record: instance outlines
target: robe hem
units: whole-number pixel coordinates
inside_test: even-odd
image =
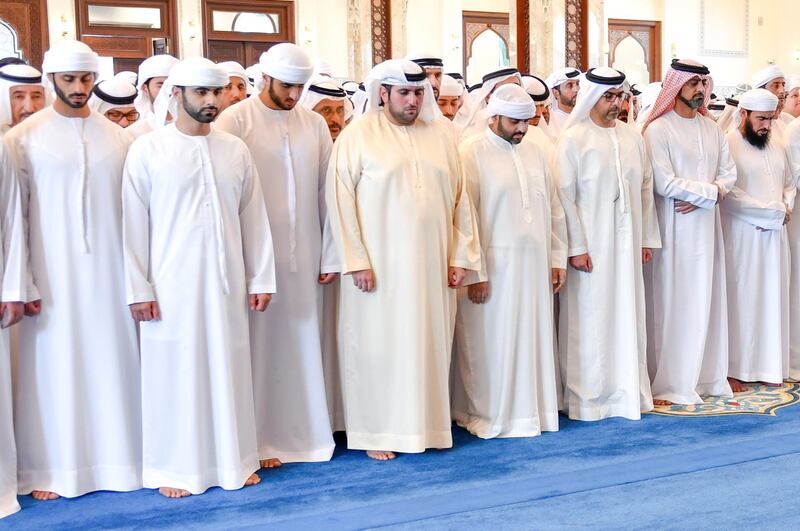
[[[195,495],[199,495],[214,487],[219,487],[225,490],[238,490],[242,488],[249,477],[260,468],[257,460],[251,458],[244,461],[239,469],[231,470],[212,469],[206,473],[189,475],[190,474],[177,474],[152,468],[144,468],[143,473],[143,488],[158,489],[163,487],[184,489]]]
[[[431,448],[441,449],[452,448],[452,432],[448,430],[429,432],[418,435],[400,435],[384,433],[347,432],[348,449],[353,450],[390,451],[405,453],[422,453]]]
[[[73,498],[97,491],[128,492],[141,489],[142,481],[139,466],[126,467],[97,466],[68,471],[60,470],[28,471],[18,470],[18,494],[27,495],[36,490],[53,492],[64,498]]]
[[[558,432],[558,412],[544,414],[538,417],[512,420],[503,424],[495,424],[477,416],[453,412],[455,423],[481,439],[504,438],[534,437],[546,432]]]
[[[10,516],[20,511],[21,509],[17,499],[16,494],[12,494],[2,498],[0,498],[0,519]]]
[[[325,462],[331,460],[335,447],[335,443],[323,448],[298,452],[286,451],[282,451],[271,447],[265,446],[259,449],[259,454],[261,460],[268,459],[278,459],[283,463],[314,462]]]
[[[621,417],[630,420],[640,420],[642,411],[638,409],[634,414],[630,407],[608,406],[602,406],[600,407],[569,407],[565,408],[569,419],[583,421],[596,421],[614,417]]]
[[[729,371],[728,377],[736,379],[746,383],[765,382],[775,384],[782,384],[784,379],[782,375],[776,379],[774,374],[752,373],[734,373],[733,371]]]

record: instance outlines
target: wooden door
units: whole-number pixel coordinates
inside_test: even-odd
[[[631,74],[632,82],[645,83],[661,80],[661,21],[609,19],[608,24],[609,52],[609,64],[613,67]],[[641,54],[642,65],[635,64],[637,54]]]
[[[15,45],[22,53],[22,58],[36,68],[40,68],[44,52],[48,47],[49,38],[48,33],[46,0],[0,0],[0,25],[4,26],[2,30],[9,35],[13,34],[16,40]]]

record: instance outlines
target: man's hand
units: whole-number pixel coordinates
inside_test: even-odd
[[[461,286],[465,278],[466,273],[464,268],[456,267],[448,267],[448,286],[451,288],[457,288]]]
[[[569,258],[569,264],[575,269],[582,272],[591,273],[593,269],[592,261],[588,253],[583,254],[579,255]]]
[[[24,304],[21,302],[7,302],[5,303],[0,303],[0,328],[6,329],[22,320],[24,313]]]
[[[24,316],[34,316],[38,315],[41,311],[41,300],[39,299],[34,301],[25,303],[24,306]]]
[[[685,201],[676,200],[674,203],[674,210],[681,214],[686,214],[694,211],[698,209],[697,206]],[[723,197],[720,195],[718,195],[718,200],[719,202],[719,197]]]
[[[791,220],[791,211],[787,210],[785,214],[784,220],[783,224],[785,225],[789,223]]]
[[[718,205],[723,201],[725,197],[725,193],[722,186],[718,183],[716,183],[717,188],[718,192],[717,201],[717,205]]]
[[[155,301],[147,301],[149,302],[136,303],[129,305],[132,317],[135,321],[139,322],[143,321],[160,320],[161,318],[160,309],[158,303]]]
[[[335,281],[338,277],[338,273],[320,273],[318,280],[319,284],[326,285],[330,284]]]
[[[360,290],[365,293],[372,292],[375,288],[375,278],[373,270],[369,269],[358,271],[352,273],[353,284]]]
[[[650,248],[642,248],[642,264],[648,264],[652,259],[652,249]]]
[[[260,312],[264,312],[267,308],[271,300],[271,294],[248,294],[249,304],[250,310]]]
[[[489,285],[488,281],[486,282],[482,282],[468,286],[468,292],[467,294],[470,301],[476,304],[481,304],[485,303],[488,298],[489,294]]]
[[[556,294],[562,289],[566,282],[566,278],[567,274],[566,269],[558,268],[551,268],[551,281],[553,288],[553,293]]]

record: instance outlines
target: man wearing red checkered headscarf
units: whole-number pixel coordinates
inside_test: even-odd
[[[728,332],[724,246],[718,204],[736,183],[736,170],[723,132],[711,118],[705,116],[712,89],[712,82],[706,67],[694,61],[675,59],[666,75],[659,95],[644,129],[644,138],[653,169],[656,204],[663,248],[653,250],[653,260],[645,272],[648,294],[648,360],[655,405],[702,403],[702,396],[732,396],[727,379],[728,357]]]

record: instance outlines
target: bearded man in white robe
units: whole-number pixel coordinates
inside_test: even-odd
[[[247,72],[241,64],[235,61],[224,61],[217,65],[224,70],[229,77],[229,81],[223,90],[223,102],[220,109],[220,112],[233,105],[241,101],[245,100],[252,91]]]
[[[483,76],[481,87],[469,95],[470,105],[463,105],[453,120],[458,143],[476,134],[483,134],[488,118],[485,111],[490,96],[497,88],[506,84],[513,84],[522,85],[522,78],[517,68],[504,68],[489,73]]]
[[[0,67],[0,138],[13,127],[42,109],[49,103],[48,92],[42,83],[42,73],[35,68],[26,64],[11,64]]]
[[[736,170],[723,131],[706,115],[713,84],[706,67],[694,61],[675,59],[665,77],[661,91],[643,128],[643,134],[653,168],[657,208],[663,247],[654,253],[653,263],[646,270],[648,293],[648,359],[655,405],[702,403],[702,396],[733,396],[727,379],[729,349],[724,241],[718,205],[735,184]]]
[[[465,283],[470,284],[459,297],[451,395],[453,416],[457,423],[479,437],[527,437],[558,430],[558,398],[556,379],[552,292],[559,292],[566,279],[566,227],[558,193],[549,169],[550,151],[535,142],[522,140],[533,128],[527,123],[536,113],[534,101],[524,89],[514,84],[497,88],[490,98],[487,110],[491,117],[485,133],[463,142],[459,149],[470,198],[477,212],[484,267],[479,277],[469,274]]]
[[[216,485],[231,490],[259,483],[257,449],[247,310],[264,312],[275,289],[274,266],[270,231],[258,177],[246,144],[232,135],[210,129],[224,99],[223,90],[229,82],[226,72],[204,58],[191,58],[174,67],[162,89],[171,93],[170,111],[176,121],[138,139],[130,148],[125,167],[123,194],[127,298],[133,318],[141,323],[143,450],[143,482],[145,488],[159,488],[161,495],[173,498],[199,494]]]
[[[437,104],[444,117],[452,121],[464,104],[466,96],[466,91],[463,85],[454,78],[445,74],[442,78],[439,94],[437,98]]]
[[[141,424],[139,374],[140,370],[135,326],[125,307],[121,220],[121,192],[122,172],[129,141],[125,131],[86,106],[100,64],[97,55],[84,43],[69,40],[56,43],[45,55],[43,70],[58,96],[54,103],[13,128],[4,139],[18,171],[23,212],[27,220],[32,275],[27,291],[26,313],[31,316],[21,323],[15,406],[15,423],[18,453],[19,492],[41,500],[79,496],[96,490],[127,491],[141,488]]]
[[[348,126],[336,142],[330,164],[327,195],[333,232],[342,262],[342,272],[349,276],[341,284],[339,345],[342,367],[346,431],[349,448],[366,450],[369,457],[380,460],[394,459],[396,452],[420,453],[429,448],[450,448],[452,444],[448,383],[455,316],[455,290],[464,280],[465,270],[480,271],[481,263],[477,229],[461,171],[456,145],[443,120],[437,118],[433,93],[421,67],[409,61],[387,61],[375,67],[367,81],[368,112]]]
[[[304,85],[312,75],[314,64],[307,54],[294,44],[283,43],[274,46],[261,56],[262,77],[258,94],[223,111],[214,126],[243,139],[250,149],[261,181],[273,235],[278,291],[267,313],[250,314],[250,327],[259,450],[263,467],[279,466],[283,462],[329,461],[334,449],[327,403],[322,360],[322,319],[323,287],[336,279],[339,266],[334,246],[326,230],[325,180],[332,142],[324,118],[298,104]]]
[[[725,241],[729,330],[729,376],[739,383],[760,381],[772,385],[780,385],[789,374],[789,281],[790,277],[788,236],[786,227],[794,204],[796,189],[783,145],[771,136],[772,125],[778,120],[774,115],[779,105],[777,96],[764,89],[755,89],[740,95],[740,125],[738,130],[730,131],[727,136],[730,151],[737,168],[736,186],[730,191],[721,206],[722,224]]]
[[[605,66],[588,71],[581,79],[576,105],[560,136],[553,162],[554,170],[567,223],[569,265],[566,288],[560,295],[559,359],[564,387],[564,409],[571,419],[597,420],[616,416],[638,421],[641,413],[653,408],[646,363],[645,303],[642,264],[650,261],[652,250],[661,246],[653,201],[652,176],[642,139],[636,130],[617,121],[623,92],[624,74]]]
[[[778,66],[773,64],[753,74],[751,84],[753,88],[761,88],[767,90],[776,96],[779,102],[775,114],[775,120],[771,125],[771,129],[769,135],[774,139],[780,137],[779,141],[783,142],[782,138],[788,125],[794,118],[790,113],[783,112],[787,97],[786,82],[786,76],[782,69]],[[737,123],[737,128],[741,125]]]
[[[553,147],[553,139],[550,134],[548,121],[544,115],[549,112],[551,93],[545,81],[537,76],[526,74],[522,76],[523,87],[535,104],[535,114],[529,121],[529,125],[535,127],[535,130],[529,130],[525,138],[532,138],[538,141],[546,140],[549,146]]]
[[[17,499],[17,460],[15,446],[13,417],[12,410],[11,363],[8,334],[5,329],[19,322],[23,318],[25,295],[25,279],[27,268],[27,254],[18,183],[12,162],[1,141],[0,143],[0,244],[0,329],[0,380],[0,519],[16,512],[20,509]]]
[[[136,124],[126,130],[134,139],[153,130],[160,125],[155,123],[154,104],[164,82],[169,74],[171,68],[180,61],[171,55],[162,54],[147,58],[138,66],[137,95],[134,105],[140,116]]]
[[[550,112],[550,119],[548,125],[548,133],[554,141],[557,141],[566,124],[570,114],[574,109],[579,88],[581,72],[575,68],[571,67],[566,67],[553,72],[547,77],[545,81],[550,91],[552,99],[552,108]]]

